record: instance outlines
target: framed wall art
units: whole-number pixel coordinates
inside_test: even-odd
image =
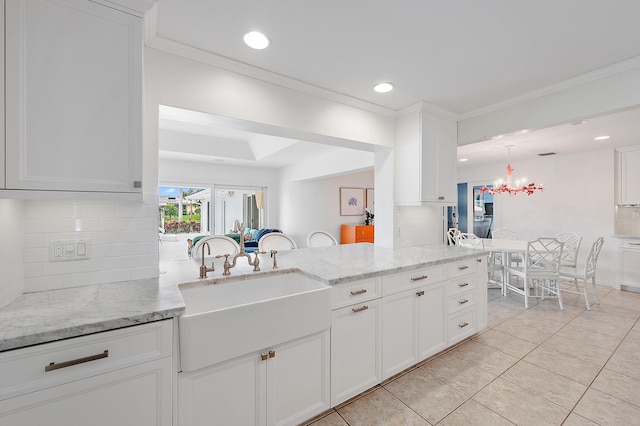
[[[358,188],[340,187],[340,216],[355,216],[364,215],[365,201],[365,192],[364,188]]]
[[[374,189],[372,188],[366,188],[366,207],[369,211],[373,211],[375,202],[374,195]]]

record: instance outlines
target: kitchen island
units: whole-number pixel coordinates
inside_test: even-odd
[[[255,273],[243,258],[228,276],[223,276],[221,260],[216,259],[216,270],[205,279],[198,279],[199,265],[193,259],[164,263],[160,278],[24,294],[0,309],[0,373],[9,379],[0,388],[0,423],[6,420],[14,424],[35,424],[60,411],[74,421],[89,422],[97,410],[102,417],[118,424],[132,420],[121,410],[113,410],[99,402],[106,399],[130,408],[138,425],[200,424],[185,419],[219,415],[231,405],[197,405],[191,391],[212,382],[224,392],[239,384],[236,378],[221,379],[230,371],[227,366],[241,361],[253,369],[257,358],[269,359],[277,353],[281,364],[265,363],[279,366],[279,383],[295,383],[299,376],[282,369],[288,352],[307,351],[305,372],[323,391],[321,395],[308,386],[311,398],[303,403],[291,403],[281,397],[279,405],[254,414],[256,419],[265,416],[282,424],[297,424],[337,404],[486,327],[486,253],[478,250],[438,245],[396,249],[380,248],[368,243],[277,252],[278,269],[272,269],[273,262],[268,254],[259,255],[261,271]],[[180,367],[177,330],[180,316],[186,312],[181,290],[210,285],[227,285],[257,277],[296,272],[328,286],[331,292],[330,317],[323,331],[265,348],[265,354],[253,353],[187,372]],[[172,409],[171,399],[177,382],[178,386],[178,409]],[[362,352],[364,346],[351,346],[367,338],[369,350]],[[240,391],[255,394],[254,385],[247,385]],[[251,411],[242,397],[238,402]],[[263,402],[256,402],[255,407],[264,407]]]

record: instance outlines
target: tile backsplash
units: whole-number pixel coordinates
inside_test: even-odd
[[[443,228],[443,211],[441,206],[424,206],[420,207],[394,207],[394,248],[411,247],[421,245],[442,243],[444,233]]]
[[[24,292],[31,292],[63,288],[158,277],[158,206],[157,197],[144,197],[150,200],[143,203],[112,201],[24,201],[24,228],[23,245],[24,267]],[[91,254],[89,259],[73,261],[50,262],[49,257],[49,241],[89,238],[91,242]]]

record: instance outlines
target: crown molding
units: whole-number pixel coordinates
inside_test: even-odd
[[[472,118],[496,111],[538,98],[556,93],[581,85],[591,82],[640,67],[640,55],[632,58],[590,71],[580,75],[527,93],[523,95],[512,98],[467,112],[459,115],[458,119],[461,120]]]
[[[157,0],[90,0],[90,1],[104,5],[111,8],[119,10],[124,12],[141,18],[152,8],[157,5]]]
[[[402,109],[397,112],[397,115],[400,116],[412,113],[419,112],[425,112],[437,117],[454,121],[459,119],[459,115],[455,113],[440,107],[434,104],[429,103],[425,101],[421,101],[416,103]]]
[[[149,22],[154,28],[146,31],[146,45],[151,48],[180,56],[216,67],[287,88],[367,111],[391,117],[397,117],[397,111],[340,93],[334,92],[284,75],[276,73],[209,52],[152,34],[156,32],[155,23],[156,18],[149,14]]]

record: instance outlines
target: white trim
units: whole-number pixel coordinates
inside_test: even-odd
[[[155,49],[180,56],[226,70],[281,86],[357,108],[387,116],[396,117],[396,111],[356,98],[322,88],[281,74],[276,73],[228,58],[157,36],[151,36],[150,29],[146,33],[146,46]]]
[[[640,67],[640,55],[632,58],[584,73],[577,76],[521,95],[461,114],[458,116],[458,120],[463,120],[476,117],[522,103],[531,100],[558,92],[604,78]]]

